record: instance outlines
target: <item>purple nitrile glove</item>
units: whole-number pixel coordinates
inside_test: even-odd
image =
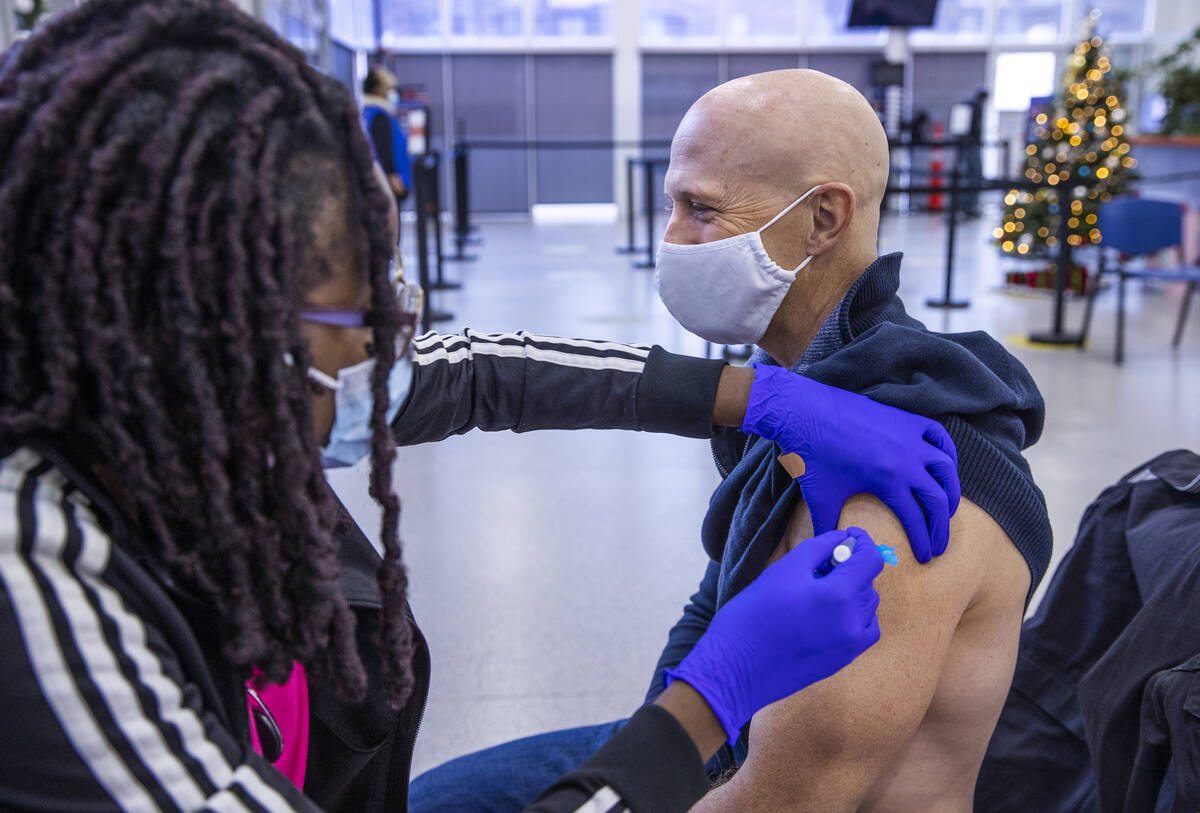
[[[880,633],[876,611],[880,600],[873,583],[883,567],[883,559],[867,532],[854,527],[848,531],[833,531],[803,542],[770,567],[718,611],[701,639],[678,667],[664,672],[665,685],[682,679],[704,697],[733,743],[743,725],[761,708],[789,696],[837,672],[880,639]],[[817,567],[829,559],[834,549],[843,542],[853,545],[852,556],[823,577],[815,574]]]
[[[955,445],[939,422],[873,401],[865,396],[832,387],[772,365],[755,365],[755,379],[751,388],[742,431],[775,441],[785,453],[797,453],[805,463],[805,473],[797,479],[812,516],[814,535],[836,528],[845,502],[858,493],[871,493],[881,500],[900,518],[917,561],[924,563],[946,551],[950,517],[956,512],[961,496]]]

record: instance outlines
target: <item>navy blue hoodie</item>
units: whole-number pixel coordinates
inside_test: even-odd
[[[898,294],[901,253],[880,256],[852,286],[794,370],[812,378],[939,421],[957,444],[962,494],[993,517],[1023,554],[1031,573],[1030,596],[1046,571],[1052,547],[1051,531],[1044,499],[1021,452],[1039,438],[1044,422],[1044,401],[1026,368],[983,331],[947,335],[932,332],[907,314]],[[713,437],[714,458],[724,479],[713,494],[702,528],[702,541],[712,561],[700,588],[671,633],[650,689],[650,698],[661,692],[663,668],[677,665],[702,635],[714,612],[762,572],[802,497],[798,486],[777,461],[781,449],[771,442],[725,428]],[[776,363],[759,350],[755,360]]]

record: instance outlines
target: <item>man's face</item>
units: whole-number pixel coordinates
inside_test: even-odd
[[[702,244],[760,229],[804,191],[788,192],[788,179],[778,179],[778,184],[770,182],[768,168],[755,164],[756,156],[734,132],[723,132],[705,112],[692,110],[682,122],[672,144],[670,165],[666,174],[665,189],[671,212],[664,240],[670,243],[689,245]],[[805,259],[803,248],[805,204],[802,204],[762,234],[764,245],[772,259],[784,268],[794,268]]]

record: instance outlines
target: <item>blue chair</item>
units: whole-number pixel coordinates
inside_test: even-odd
[[[1124,359],[1125,305],[1125,282],[1131,278],[1187,282],[1188,286],[1183,298],[1171,346],[1179,347],[1192,296],[1200,282],[1200,266],[1182,264],[1178,267],[1167,269],[1128,269],[1124,263],[1127,259],[1156,253],[1166,248],[1177,247],[1183,264],[1182,233],[1183,208],[1178,202],[1128,197],[1123,197],[1105,204],[1098,212],[1098,226],[1102,234],[1100,266],[1088,297],[1082,334],[1086,337],[1090,324],[1094,301],[1099,289],[1100,278],[1107,272],[1105,254],[1111,249],[1120,253],[1114,271],[1118,276],[1117,292],[1118,296],[1115,360],[1119,365]]]

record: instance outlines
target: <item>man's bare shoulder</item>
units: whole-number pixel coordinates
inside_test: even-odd
[[[927,730],[947,725],[957,735],[956,748],[969,747],[965,757],[953,756],[961,785],[964,765],[982,753],[1009,683],[1029,573],[1019,552],[991,517],[965,499],[951,524],[951,542],[947,553],[925,566],[915,562],[900,523],[887,507],[870,496],[858,496],[846,503],[839,525],[864,527],[877,542],[894,546],[901,562],[879,576],[881,642],[841,672],[758,713],[751,726],[749,758],[731,782],[710,794],[696,810],[855,810],[866,807],[891,785],[903,791],[914,754],[929,772],[939,774],[940,749],[929,750]],[[801,505],[793,519],[779,553],[812,534],[807,509]],[[963,677],[975,683],[955,688]],[[975,771],[966,766],[967,783]]]

